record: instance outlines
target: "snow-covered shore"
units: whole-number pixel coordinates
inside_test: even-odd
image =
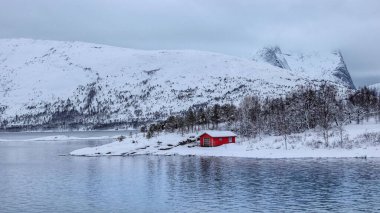
[[[199,147],[196,142],[181,145],[180,142],[185,141],[189,136],[195,134],[188,134],[183,136],[173,133],[163,133],[150,139],[146,139],[142,134],[136,134],[132,136],[128,136],[121,142],[115,142],[96,147],[89,147],[73,151],[70,154],[74,156],[116,156],[139,155],[181,155],[214,156],[244,157],[255,158],[333,158],[366,157],[380,157],[380,125],[372,121],[357,125],[355,124],[345,126],[344,137],[344,142],[340,144],[340,137],[336,132],[331,136],[328,149],[324,146],[324,142],[321,135],[316,131],[312,131],[288,136],[287,143],[287,150],[285,146],[284,138],[280,136],[266,136],[260,139],[250,139],[238,138],[237,143],[233,144],[229,144],[217,147]]]

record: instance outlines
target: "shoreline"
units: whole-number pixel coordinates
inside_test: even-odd
[[[126,138],[121,142],[114,142],[100,146],[94,147],[87,147],[70,152],[70,156],[85,156],[89,157],[102,156],[122,156],[145,155],[171,155],[194,156],[225,157],[241,157],[246,158],[269,159],[306,158],[380,158],[380,125],[372,122],[362,124],[347,125],[345,128],[345,140],[342,145],[339,141],[339,134],[334,134],[330,139],[330,147],[325,147],[319,132],[315,130],[308,131],[303,133],[293,134],[288,137],[286,146],[282,136],[265,136],[260,139],[246,139],[238,138],[236,143],[231,143],[216,147],[200,147],[197,142],[184,142],[190,136],[196,133],[182,135],[174,133],[163,133],[147,140],[141,133]]]
[[[224,147],[225,145],[218,147],[212,147],[208,148],[202,147],[195,147],[188,149],[182,149],[182,147],[179,149],[174,148],[170,150],[164,150],[146,151],[140,152],[145,148],[137,148],[132,150],[115,153],[110,150],[104,152],[95,149],[94,152],[89,152],[85,153],[83,149],[75,150],[69,154],[72,156],[83,157],[116,157],[116,156],[120,157],[149,155],[158,156],[185,156],[208,157],[229,157],[263,159],[304,159],[308,158],[312,159],[325,158],[355,158],[359,159],[376,158],[380,158],[380,147],[372,147],[348,149],[333,148],[329,149],[294,149],[290,150],[272,149],[252,150],[244,151],[240,150],[235,152],[230,152],[222,149],[232,148],[230,147],[235,145],[231,143],[228,148]],[[99,147],[110,145],[108,144]],[[241,146],[240,144],[235,146]]]
[[[204,157],[227,158],[244,158],[264,160],[279,159],[277,160],[298,159],[364,159],[362,160],[371,159],[380,159],[380,154],[378,155],[365,155],[365,153],[360,153],[360,155],[330,155],[332,156],[327,155],[321,156],[322,155],[311,156],[313,155],[295,156],[290,155],[286,156],[285,155],[275,156],[256,156],[234,155],[213,155],[193,154],[189,154],[167,153],[163,154],[153,153],[125,155],[111,155],[113,154],[105,155],[101,154],[97,155],[79,155],[71,154],[72,153],[63,156],[84,157],[95,157],[93,158],[100,157],[123,157],[146,156],[161,156],[165,157],[166,156],[170,157],[171,156],[194,157]],[[380,148],[375,150],[380,152]]]
[[[277,136],[263,135],[259,138],[238,138],[236,143],[231,143],[216,147],[200,147],[198,142],[189,142],[188,138],[198,133],[190,133],[183,135],[176,133],[161,133],[149,139],[145,138],[143,133],[138,133],[128,134],[129,130],[107,131],[103,131],[99,134],[91,134],[95,131],[80,131],[80,132],[89,134],[76,134],[78,131],[71,132],[41,132],[40,136],[36,131],[31,134],[37,134],[32,137],[17,137],[21,133],[8,132],[8,137],[0,138],[0,142],[24,141],[27,142],[54,142],[77,141],[89,140],[100,141],[104,141],[108,144],[92,147],[85,147],[81,149],[71,151],[68,155],[75,156],[97,157],[100,156],[122,156],[145,155],[170,155],[193,156],[222,157],[234,157],[264,159],[314,158],[380,158],[380,125],[373,120],[360,124],[352,124],[344,126],[344,140],[343,144],[340,143],[339,134],[333,131],[329,141],[329,147],[325,147],[323,139],[320,132],[316,129],[288,136],[286,146],[283,136]],[[119,142],[117,140],[123,135],[123,141]],[[31,132],[24,132],[23,133],[27,134]]]

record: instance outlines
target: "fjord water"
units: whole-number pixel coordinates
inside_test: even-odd
[[[258,211],[279,212],[350,212],[355,211],[376,212],[380,211],[380,159],[286,159],[268,160],[262,159],[172,156],[99,157],[75,157],[62,155],[79,148],[98,145],[108,141],[97,141],[83,140],[81,141],[43,142],[0,142],[0,212],[207,212],[254,212]]]

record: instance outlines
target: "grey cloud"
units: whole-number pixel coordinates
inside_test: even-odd
[[[256,49],[266,45],[271,45],[275,44],[287,49],[298,50],[324,50],[341,49],[344,55],[355,82],[359,85],[380,81],[380,61],[378,57],[380,46],[380,0],[319,0],[315,1],[295,0],[192,0],[71,0],[0,0],[0,37],[4,38],[25,37],[39,39],[66,40],[76,40],[108,44],[133,48],[150,49],[196,49],[220,52],[235,55],[249,57]]]

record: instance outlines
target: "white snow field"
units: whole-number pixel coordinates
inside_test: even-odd
[[[179,146],[179,142],[186,140],[190,135],[194,135],[197,133],[184,135],[172,133],[163,133],[150,139],[146,139],[141,133],[128,137],[123,142],[116,142],[96,147],[89,147],[73,151],[70,154],[74,156],[116,156],[139,155],[185,155],[208,156],[221,156],[238,157],[261,158],[336,158],[357,157],[361,158],[380,157],[380,124],[372,120],[361,124],[353,124],[345,126],[343,134],[343,143],[341,144],[338,132],[334,132],[329,141],[329,148],[325,148],[322,136],[316,131],[311,131],[299,134],[294,134],[288,137],[286,147],[283,136],[265,136],[260,139],[251,139],[237,138],[237,143],[233,144],[228,144],[217,147],[199,147],[197,143],[192,143]]]
[[[274,66],[293,71],[293,73],[302,73],[307,75],[312,79],[317,79],[321,78],[328,79],[338,79],[346,86],[350,88],[355,88],[354,84],[351,78],[350,74],[343,58],[342,53],[338,50],[333,51],[330,53],[323,53],[315,51],[308,51],[300,53],[299,52],[285,51],[281,50],[279,47],[275,46],[273,47],[266,47],[258,51],[254,57],[254,60],[266,62]]]
[[[90,114],[94,112],[105,112],[106,115],[101,122],[129,121],[134,118],[153,119],[157,116],[156,112],[160,113],[163,117],[199,104],[231,103],[238,104],[245,96],[254,94],[264,97],[281,95],[300,85],[317,84],[321,81],[325,80],[337,85],[343,90],[349,88],[349,83],[336,75],[344,64],[343,59],[340,54],[334,53],[307,55],[296,59],[285,57],[290,68],[284,69],[273,65],[266,61],[259,61],[216,53],[191,50],[160,50],[148,51],[123,48],[80,42],[68,42],[22,39],[0,39],[0,116],[9,121],[9,125],[19,125],[40,124],[49,120],[53,114],[66,106],[69,99],[75,110]],[[17,116],[23,119],[13,119]]]
[[[380,83],[378,83],[368,86],[368,88],[376,90],[380,95]]]

